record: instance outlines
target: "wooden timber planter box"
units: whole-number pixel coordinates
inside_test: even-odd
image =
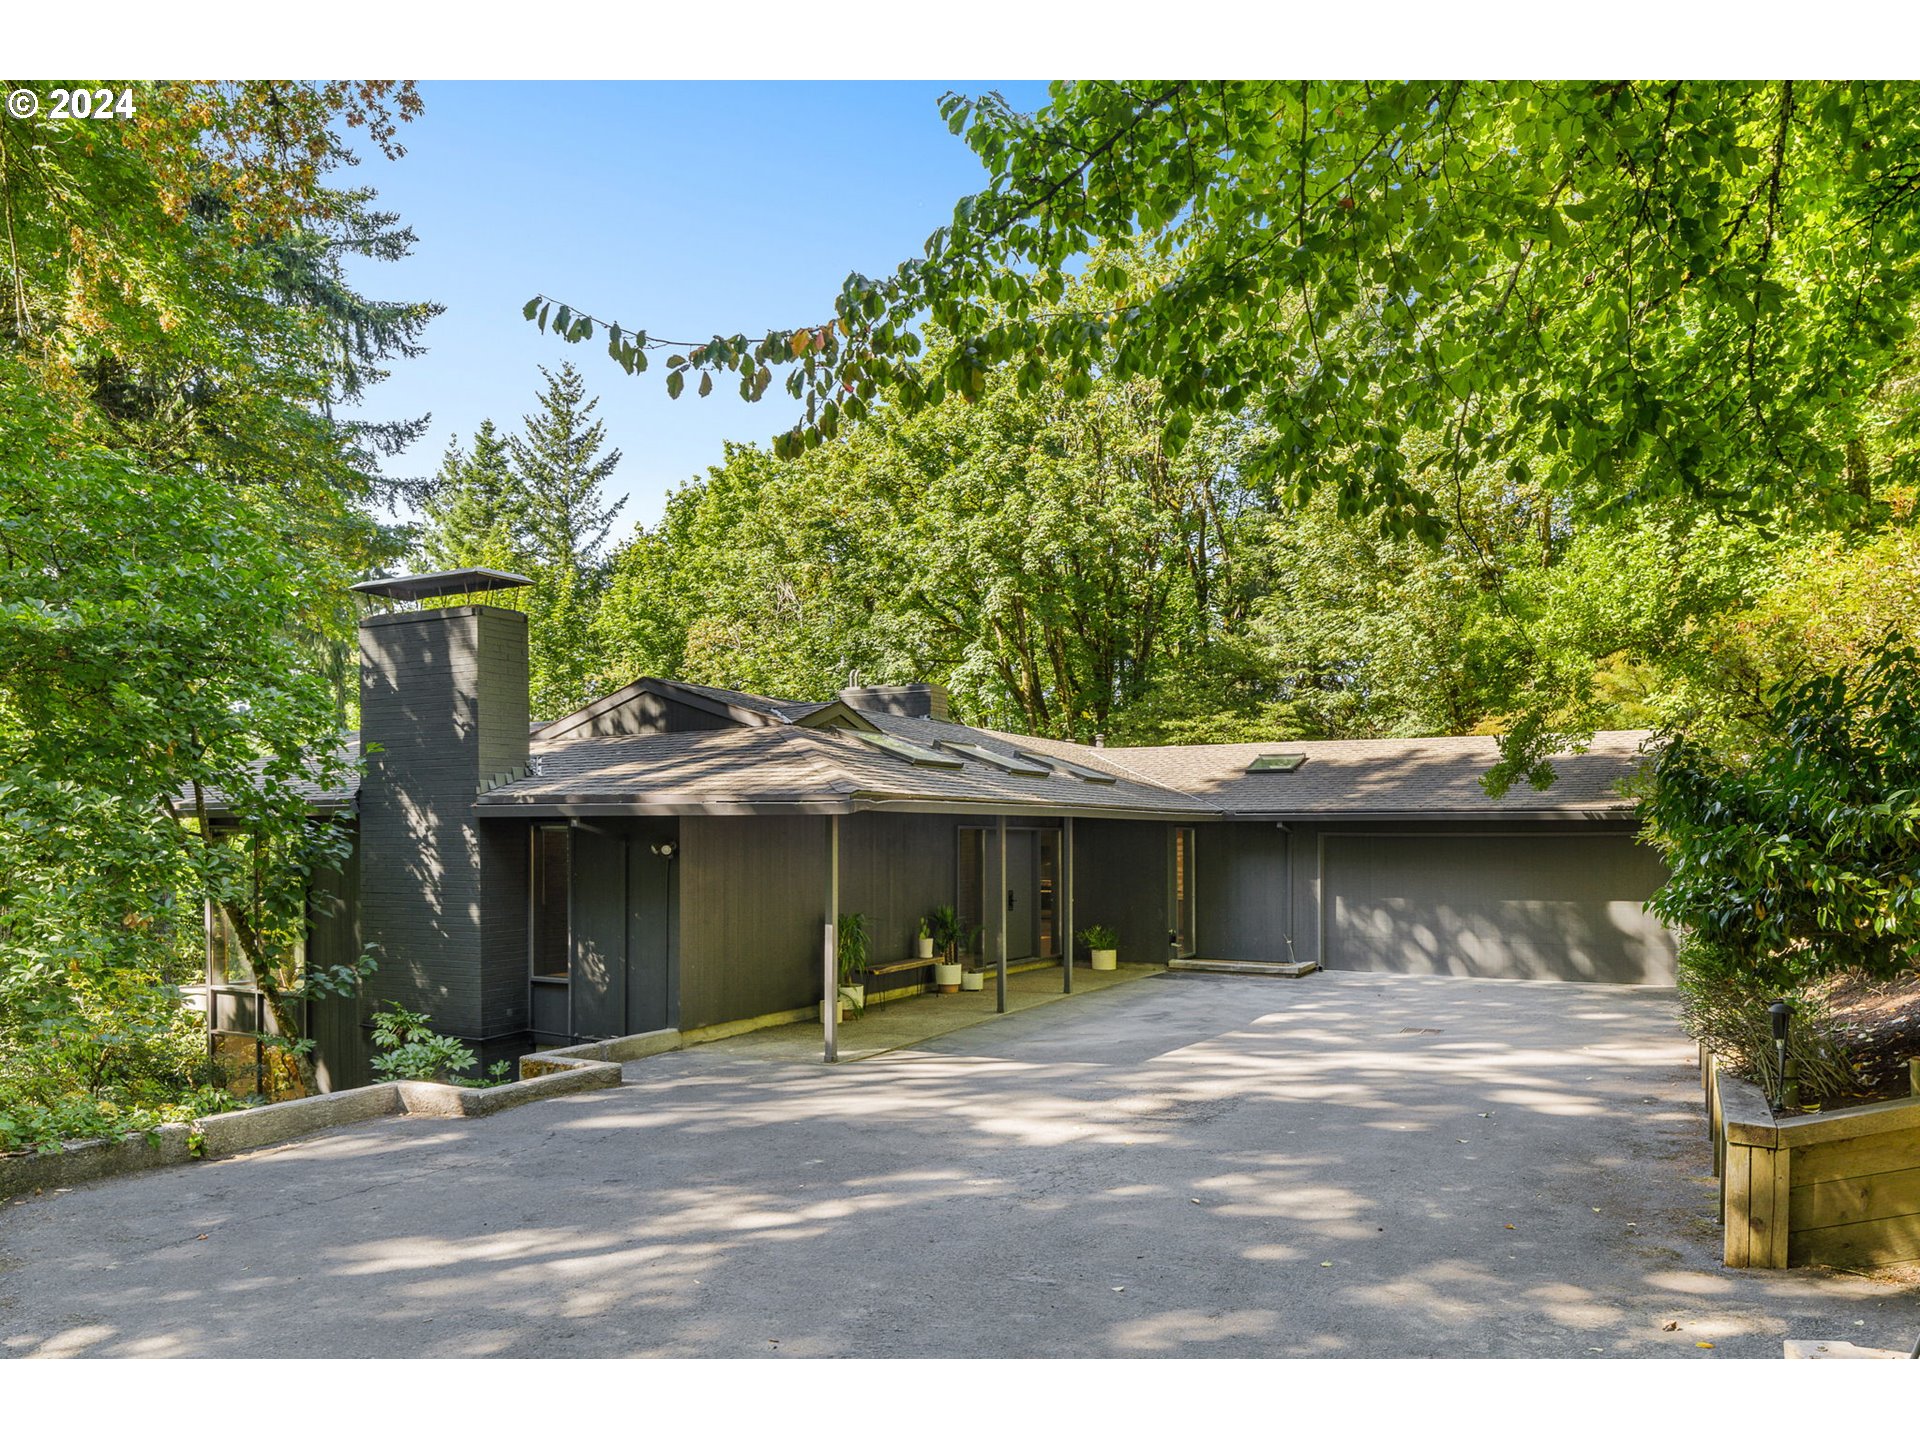
[[[1780,1268],[1815,1265],[1858,1270],[1920,1260],[1920,1095],[1828,1113],[1780,1118],[1773,1115],[1760,1088],[1736,1076],[1702,1046],[1701,1067],[1724,1229],[1724,1264],[1737,1268]]]

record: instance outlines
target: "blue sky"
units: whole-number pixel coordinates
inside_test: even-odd
[[[600,398],[610,442],[625,453],[612,488],[630,497],[616,533],[656,520],[667,492],[720,459],[723,440],[763,441],[792,422],[794,407],[777,385],[760,405],[748,405],[723,384],[708,398],[667,399],[660,367],[630,380],[593,343],[567,347],[521,319],[523,302],[540,291],[627,326],[676,339],[802,323],[831,313],[831,300],[847,272],[887,273],[949,219],[954,201],[984,183],[980,165],[937,115],[942,92],[999,90],[1024,110],[1045,103],[1044,82],[947,82],[631,83],[422,83],[425,114],[403,130],[404,159],[368,159],[348,180],[376,188],[379,208],[395,210],[419,237],[412,259],[356,270],[362,288],[379,297],[438,300],[448,308],[427,330],[428,355],[394,364],[392,378],[371,393],[364,413],[387,418],[432,412],[431,434],[388,468],[399,474],[430,473],[451,436],[467,437],[485,417],[512,429],[532,407],[541,366],[571,358]]]

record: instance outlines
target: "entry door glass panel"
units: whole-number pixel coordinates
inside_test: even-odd
[[[1060,953],[1058,938],[1058,881],[1059,832],[1043,829],[1039,833],[1039,852],[1038,907],[1039,936],[1038,955],[1050,957]]]
[[[958,833],[958,870],[956,905],[961,925],[960,951],[963,957],[976,957],[983,954],[990,942],[985,929],[993,915],[985,908],[988,831],[978,827],[961,827]]]
[[[543,827],[535,831],[533,892],[534,901],[530,942],[531,973],[535,979],[566,981],[570,973],[569,885],[570,856],[570,833],[566,827]]]
[[[1191,956],[1195,951],[1194,829],[1188,827],[1176,827],[1173,831],[1170,881],[1171,943],[1177,956]]]

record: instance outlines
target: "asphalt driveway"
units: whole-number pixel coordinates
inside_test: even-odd
[[[1301,981],[1168,974],[960,1031],[913,1050],[829,1069],[724,1043],[634,1063],[623,1088],[561,1098],[478,1121],[388,1118],[270,1151],[111,1181],[0,1208],[0,1355],[653,1355],[1558,1356],[1777,1356],[1786,1335],[1906,1347],[1920,1331],[1920,1290],[1862,1277],[1721,1269],[1697,1080],[1667,992],[1546,984],[1324,974]]]

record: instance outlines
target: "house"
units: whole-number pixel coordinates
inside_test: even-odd
[[[1496,756],[1490,737],[1110,748],[985,730],[952,722],[944,690],[933,684],[870,686],[803,703],[647,677],[546,724],[529,721],[526,616],[494,605],[466,603],[372,614],[360,624],[363,775],[352,789],[314,795],[315,808],[356,817],[354,859],[315,896],[308,955],[343,960],[372,944],[381,962],[360,1001],[316,1005],[311,1025],[328,1085],[365,1079],[365,1014],[386,999],[423,1011],[490,1060],[594,1037],[799,1019],[822,997],[824,926],[840,911],[865,913],[877,964],[910,958],[920,916],[955,904],[982,957],[1016,963],[1062,956],[1074,928],[1097,922],[1117,930],[1123,961],[1189,956],[1254,962],[1309,958],[1332,968],[1669,984],[1673,941],[1643,906],[1664,875],[1615,786],[1639,764],[1639,733],[1600,734],[1586,753],[1559,760],[1557,785],[1490,799],[1477,782]],[[359,590],[401,604],[528,583],[493,571],[467,571],[364,583]],[[894,970],[883,989],[924,984],[925,970]]]

